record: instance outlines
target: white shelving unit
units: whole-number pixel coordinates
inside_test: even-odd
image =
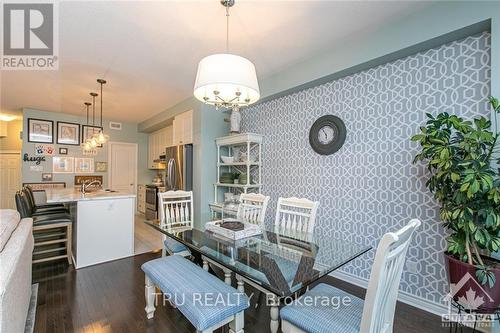
[[[236,194],[241,193],[250,193],[248,192],[260,193],[261,189],[261,170],[262,144],[263,136],[255,133],[243,133],[241,134],[233,135],[222,137],[216,139],[217,151],[217,181],[214,185],[214,202],[209,206],[213,212],[220,212],[222,207],[224,193],[221,189],[225,189]],[[235,173],[246,173],[247,177],[247,184],[222,183],[220,179],[221,174],[226,172]],[[220,156],[234,156],[235,150],[246,153],[246,161],[235,161],[231,163],[223,163]]]

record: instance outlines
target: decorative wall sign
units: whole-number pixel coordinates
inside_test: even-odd
[[[81,185],[85,182],[97,181],[103,182],[103,176],[97,175],[76,175],[74,178],[74,182],[75,186]]]
[[[41,165],[31,165],[30,167],[30,171],[38,172],[42,172],[43,170],[43,166]]]
[[[53,174],[51,173],[42,173],[42,181],[52,181],[53,179]]]
[[[55,182],[49,183],[36,182],[32,183],[23,183],[23,186],[30,186],[33,191],[36,192],[48,190],[53,189],[62,189],[66,188],[66,183],[64,182]]]
[[[75,173],[93,173],[94,171],[94,159],[92,158],[75,158]]]
[[[57,144],[76,145],[80,145],[79,137],[80,139],[80,125],[76,123],[61,122],[59,120],[57,123]]]
[[[52,158],[53,164],[53,173],[73,173],[74,171],[74,157],[69,157],[55,156]]]
[[[93,135],[99,134],[102,128],[103,127],[87,125],[82,125],[82,142],[84,142],[88,139],[91,139]],[[102,147],[102,145],[101,145],[97,147]]]
[[[59,154],[62,155],[67,155],[68,153],[68,148],[59,148]]]
[[[55,147],[52,145],[45,145],[41,144],[35,146],[35,155],[42,155],[53,156],[55,153]]]
[[[32,118],[28,118],[28,142],[51,143],[53,143],[53,121]]]
[[[329,155],[334,153],[340,149],[344,143],[346,138],[346,128],[344,122],[338,117],[334,115],[325,115],[316,120],[310,129],[309,136],[309,143],[315,152],[322,155]]]
[[[44,156],[29,156],[28,153],[25,153],[23,156],[23,162],[35,162],[36,165],[40,165],[41,162],[45,162],[46,161],[46,157]]]
[[[98,172],[106,172],[107,170],[107,162],[96,162],[95,165],[95,171]]]

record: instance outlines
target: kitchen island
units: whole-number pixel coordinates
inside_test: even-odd
[[[135,202],[136,195],[132,193],[98,190],[83,194],[79,189],[70,189],[58,189],[46,190],[47,203],[64,203],[70,210],[73,221],[73,230],[72,241],[73,261],[76,269],[134,255],[134,224]]]

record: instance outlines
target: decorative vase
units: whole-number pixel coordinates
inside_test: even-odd
[[[241,113],[240,115],[239,109],[240,108],[236,106],[232,108],[232,110],[230,118],[230,133],[232,134],[236,134],[240,133]]]
[[[477,280],[476,273],[477,268],[474,266],[459,260],[449,253],[445,253],[445,259],[447,268],[448,278],[450,285],[450,291],[452,298],[466,308],[468,307],[475,312],[487,314],[493,313],[497,310],[500,303],[500,269],[496,268],[491,269],[497,280],[491,289],[488,284],[483,285]],[[485,260],[499,262],[493,258],[483,257]]]

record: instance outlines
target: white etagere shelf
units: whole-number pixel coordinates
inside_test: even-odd
[[[217,211],[221,208],[224,201],[224,195],[220,189],[225,188],[230,191],[237,193],[250,193],[248,192],[260,193],[261,187],[261,170],[262,144],[263,136],[255,133],[242,133],[218,138],[216,139],[217,151],[217,180],[214,186],[214,203],[210,204],[212,211]],[[226,172],[235,173],[246,173],[247,184],[224,183],[220,181],[221,174]],[[239,157],[234,155],[238,151],[245,153],[246,161],[236,160],[230,163],[223,163],[221,156]]]

